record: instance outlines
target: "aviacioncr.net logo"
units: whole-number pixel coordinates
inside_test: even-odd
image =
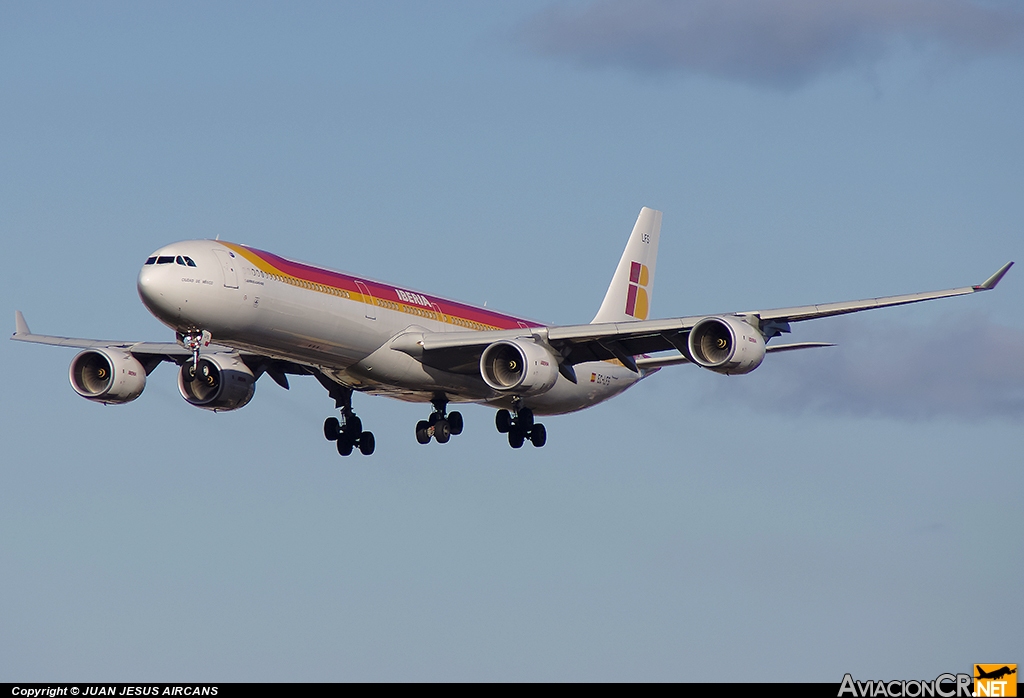
[[[941,674],[933,681],[916,680],[899,680],[883,681],[879,680],[857,681],[848,672],[843,678],[837,698],[848,696],[855,698],[972,698],[971,682],[973,676],[963,673],[958,674],[946,673]]]

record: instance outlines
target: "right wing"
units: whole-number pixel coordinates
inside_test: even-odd
[[[193,353],[178,343],[119,341],[78,338],[32,334],[21,311],[15,311],[16,330],[10,339],[31,343],[83,349],[117,349],[132,355],[141,363],[148,375],[162,362],[181,364],[192,358]],[[283,388],[288,388],[286,374],[301,375],[315,373],[313,368],[249,352],[240,352],[230,347],[211,343],[207,349],[211,353],[233,353],[245,362],[258,378],[264,371]]]
[[[163,343],[98,340],[57,336],[37,335],[31,332],[21,311],[15,311],[16,331],[11,337],[12,340],[56,346],[86,349],[90,348],[97,349],[103,348],[120,349],[133,355],[146,367],[148,374],[160,361],[168,361],[180,364],[192,356],[192,353],[177,343]],[[232,351],[224,346],[223,351]]]

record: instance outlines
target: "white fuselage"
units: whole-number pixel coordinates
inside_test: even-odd
[[[443,332],[521,328],[525,338],[542,324],[388,284],[289,260],[237,244],[203,239],[175,243],[159,250],[143,266],[138,279],[139,294],[147,308],[161,321],[179,333],[208,330],[217,345],[319,368],[339,382],[357,390],[420,402],[430,401],[442,392],[451,402],[481,402],[507,408],[515,396],[493,390],[484,383],[477,367],[463,367],[458,371],[435,369],[388,345],[393,338],[405,332]],[[540,415],[575,411],[609,399],[637,382],[641,377],[617,362],[600,361],[576,364],[577,385],[561,376],[549,391],[522,401]]]

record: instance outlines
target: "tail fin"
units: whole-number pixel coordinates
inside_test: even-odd
[[[642,208],[602,304],[592,323],[615,322],[647,319],[651,302],[662,214],[658,211],[646,207]]]

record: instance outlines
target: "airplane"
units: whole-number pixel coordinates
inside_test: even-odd
[[[663,367],[687,363],[724,375],[743,375],[755,370],[769,353],[833,346],[826,342],[768,343],[792,329],[790,323],[995,289],[1014,262],[1009,262],[981,284],[948,290],[797,307],[649,320],[662,213],[644,206],[640,212],[598,312],[589,325],[550,325],[395,285],[292,260],[247,246],[219,240],[188,240],[167,245],[146,258],[138,277],[137,289],[145,308],[176,333],[176,342],[104,341],[32,334],[21,311],[16,311],[14,340],[82,349],[70,363],[69,376],[73,390],[88,400],[108,404],[130,403],[142,394],[148,375],[163,362],[176,363],[178,390],[188,404],[212,411],[237,410],[253,399],[256,381],[265,374],[286,390],[289,375],[312,375],[326,388],[341,416],[324,421],[324,434],[342,456],[374,453],[375,439],[352,409],[354,391],[433,405],[430,417],[415,424],[418,443],[446,443],[465,428],[461,412],[448,410],[449,404],[478,403],[497,409],[495,425],[513,448],[545,446],[548,430],[535,417],[571,413],[607,401]]]
[[[1005,676],[1016,673],[1016,668],[1011,669],[1009,666],[1004,666],[991,672],[986,672],[981,669],[979,665],[975,665],[977,674],[976,679],[990,679],[997,680],[1002,678]]]

